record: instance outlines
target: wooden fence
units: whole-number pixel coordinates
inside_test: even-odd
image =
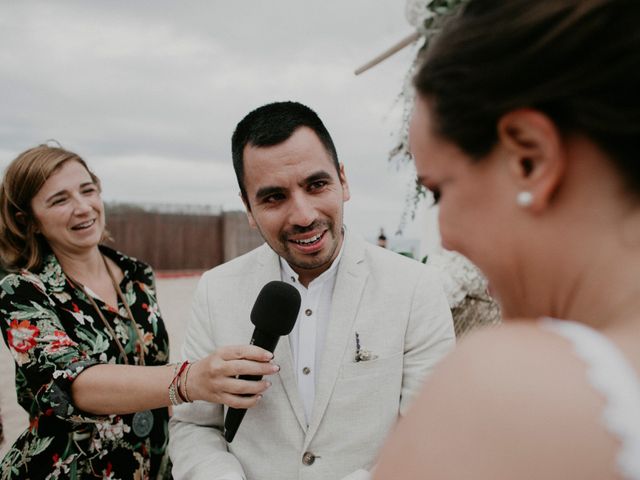
[[[113,240],[114,248],[148,263],[156,270],[206,270],[244,253],[261,244],[262,240],[258,232],[249,227],[244,212],[203,212],[181,213],[151,210],[146,208],[126,206],[106,206],[107,226]]]

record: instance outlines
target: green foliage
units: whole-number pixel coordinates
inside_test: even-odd
[[[439,30],[447,19],[457,12],[458,10],[467,0],[427,0],[425,4],[426,13],[424,23],[419,29],[423,34],[424,41],[417,54],[405,80],[404,88],[400,95],[403,102],[403,116],[397,145],[389,152],[389,161],[401,166],[411,164],[413,160],[409,150],[408,135],[409,124],[412,112],[415,93],[412,83],[413,76],[420,62],[420,58],[423,52],[428,46],[430,40]],[[409,187],[405,202],[405,207],[398,227],[397,234],[401,233],[408,222],[415,218],[417,207],[423,199],[431,195],[416,180]]]
[[[427,5],[427,9],[435,13],[435,16],[429,19],[430,20],[439,19],[448,16],[457,11],[457,9],[467,0],[434,0],[429,4]],[[428,22],[430,23],[425,25],[428,29],[433,22]]]

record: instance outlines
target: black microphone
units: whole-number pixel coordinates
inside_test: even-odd
[[[259,293],[251,312],[250,318],[255,327],[250,343],[273,353],[281,335],[288,335],[296,322],[301,303],[301,297],[296,288],[291,285],[281,281],[271,281],[265,285]],[[227,442],[232,442],[238,428],[247,410],[229,407],[225,418],[224,435]],[[240,375],[240,379],[259,381],[263,376],[255,375]]]

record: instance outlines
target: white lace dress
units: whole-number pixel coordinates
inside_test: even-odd
[[[640,378],[636,372],[615,344],[602,334],[580,323],[546,318],[542,323],[545,328],[549,329],[566,338],[573,344],[576,353],[587,364],[589,381],[593,387],[603,395],[606,400],[602,421],[606,428],[621,441],[621,448],[617,460],[619,472],[625,479],[640,480]]]

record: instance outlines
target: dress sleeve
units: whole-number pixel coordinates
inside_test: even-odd
[[[143,277],[143,281],[147,286],[151,288],[153,292],[156,292],[156,282],[155,273],[151,266],[142,263],[143,267],[142,275]]]
[[[64,420],[82,422],[90,416],[73,406],[70,390],[71,383],[82,371],[98,362],[91,358],[71,339],[61,323],[54,301],[45,292],[44,286],[37,278],[26,275],[11,274],[4,278],[0,284],[0,323],[4,340],[16,363],[16,385],[19,403],[33,416],[40,414],[55,415]]]

